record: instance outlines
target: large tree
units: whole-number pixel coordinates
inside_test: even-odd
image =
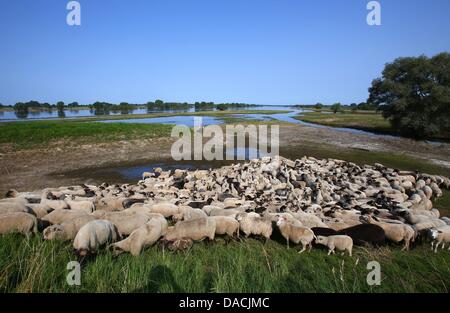
[[[425,56],[397,58],[393,63],[386,64],[382,74],[382,78],[378,78],[373,81],[369,93],[368,103],[375,104],[383,112],[383,116],[389,119],[394,129],[401,134],[417,138],[431,137],[440,134],[448,134],[450,122],[450,53],[442,53],[430,58]]]

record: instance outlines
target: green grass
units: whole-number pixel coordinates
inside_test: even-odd
[[[353,258],[339,255],[328,257],[324,249],[315,249],[310,253],[299,254],[293,249],[286,249],[285,245],[272,240],[266,244],[254,239],[249,239],[244,242],[233,242],[227,245],[220,238],[215,244],[198,243],[188,252],[167,252],[156,246],[146,250],[139,258],[126,254],[114,259],[108,251],[103,251],[97,256],[88,260],[82,265],[81,286],[70,286],[66,283],[67,265],[69,261],[76,260],[70,244],[58,241],[45,242],[36,235],[28,239],[15,234],[0,237],[0,292],[448,292],[450,285],[450,254],[446,251],[435,254],[430,252],[428,245],[415,248],[409,252],[402,252],[399,247],[367,248],[355,247]],[[366,282],[368,271],[366,267],[368,262],[375,260],[381,263],[382,281],[380,286],[368,286]]]
[[[97,142],[103,142],[119,140],[161,137],[170,135],[170,131],[173,126],[160,124],[138,124],[116,123],[102,123],[71,121],[35,121],[31,122],[0,123],[0,144],[10,144],[17,148],[30,148],[39,145],[44,145],[54,141],[65,140],[69,140]]]
[[[381,114],[371,113],[344,113],[330,114],[313,112],[295,117],[296,119],[312,123],[334,127],[345,127],[382,133],[394,133],[388,121],[383,118]]]

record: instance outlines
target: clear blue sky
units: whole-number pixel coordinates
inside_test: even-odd
[[[371,27],[366,24],[366,0],[154,0],[79,0],[82,7],[82,26],[70,28],[66,23],[66,0],[0,0],[0,103],[13,104],[18,101],[39,100],[53,103],[57,101],[77,101],[83,104],[98,101],[142,103],[159,98],[168,101],[188,101],[241,102],[267,104],[330,103],[338,101],[345,103],[365,101],[371,79],[380,75],[384,64],[399,56],[433,55],[443,51],[450,51],[450,0],[382,0],[382,27]]]

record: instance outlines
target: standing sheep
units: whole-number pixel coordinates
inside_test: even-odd
[[[385,223],[379,222],[370,216],[368,216],[362,219],[369,223],[380,226],[385,232],[386,238],[393,242],[398,243],[404,241],[405,244],[402,250],[409,250],[410,244],[414,241],[415,233],[414,229],[410,226],[405,224]]]
[[[176,226],[168,227],[167,231],[164,237],[164,240],[169,241],[174,241],[178,239],[191,239],[195,241],[199,241],[205,238],[209,238],[210,240],[214,240],[216,228],[216,223],[214,219],[208,217],[194,220],[186,221],[182,221],[175,224]]]
[[[328,255],[332,254],[331,253],[335,254],[335,248],[339,251],[348,251],[350,256],[352,256],[352,253],[353,241],[351,237],[344,235],[335,235],[327,237],[323,236],[318,236],[315,243],[320,244],[326,246],[329,248]]]
[[[31,233],[38,233],[38,221],[36,217],[30,214],[21,212],[17,212],[13,213],[4,214],[0,215],[0,234],[6,234],[14,232],[18,232],[24,234],[28,236]]]
[[[296,244],[301,243],[302,245],[302,250],[298,252],[300,253],[304,252],[309,245],[309,252],[312,248],[312,243],[315,238],[314,232],[310,229],[306,227],[300,226],[295,225],[289,221],[286,217],[280,216],[277,222],[277,225],[279,228],[282,235],[286,240],[288,249],[289,249],[289,240]]]
[[[240,229],[245,235],[246,238],[250,235],[260,235],[265,237],[266,241],[270,239],[273,230],[272,225],[271,219],[268,217],[261,217],[259,214],[251,212],[252,213],[242,213],[238,214],[236,218],[240,225]]]
[[[433,245],[434,247],[434,252],[437,253],[437,250],[440,244],[442,244],[442,249],[444,249],[446,243],[450,243],[450,226],[444,226],[442,227],[429,229],[429,233],[432,240],[431,245],[431,250],[433,250]],[[450,245],[448,249],[450,252]]]
[[[239,239],[239,223],[235,218],[227,216],[214,216],[210,218],[215,219],[216,225],[215,235],[229,235],[227,236],[232,237],[236,234]]]

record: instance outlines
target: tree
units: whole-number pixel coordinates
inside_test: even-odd
[[[357,109],[358,111],[358,105],[356,103],[352,103],[351,102],[350,107],[352,113],[356,113]]]
[[[60,101],[58,102],[57,102],[56,106],[59,111],[64,110],[64,106],[65,106],[64,102]]]
[[[221,104],[219,104],[215,107],[219,110],[222,111],[224,111],[228,109],[228,105],[223,103]]]
[[[321,110],[323,108],[323,104],[321,103],[316,103],[314,106],[315,109],[317,110]]]
[[[336,112],[341,112],[342,110],[342,105],[340,103],[336,103],[334,104],[330,107],[334,114],[338,113]]]
[[[424,56],[399,58],[386,65],[382,73],[382,77],[374,80],[369,90],[368,103],[376,106],[391,123],[392,127],[400,134],[416,138],[427,138],[442,133],[449,133],[450,127],[450,53],[442,53],[430,58]]]

